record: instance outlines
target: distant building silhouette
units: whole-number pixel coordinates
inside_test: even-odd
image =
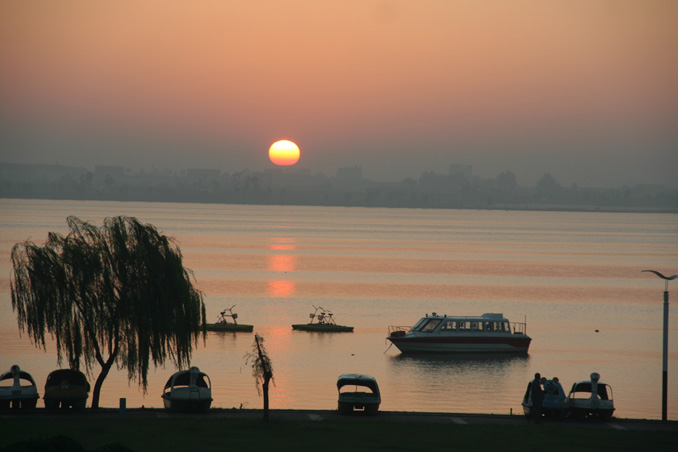
[[[96,165],[94,168],[94,177],[98,179],[105,179],[109,177],[115,180],[121,180],[125,175],[125,169],[123,166],[101,165]]]
[[[56,182],[68,179],[78,180],[88,172],[86,168],[61,165],[57,164],[27,164],[5,163],[0,163],[0,180],[5,181],[25,183],[38,182],[43,183]]]
[[[453,163],[450,167],[449,174],[452,176],[460,176],[466,179],[470,179],[472,175],[472,165],[465,165]]]
[[[361,186],[363,182],[362,170],[361,166],[356,165],[356,166],[348,168],[341,168],[337,169],[335,183],[337,187],[341,189],[354,188]]]

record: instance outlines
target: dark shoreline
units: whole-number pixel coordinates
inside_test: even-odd
[[[406,412],[383,411],[370,417],[362,412],[340,416],[336,410],[270,410],[270,422],[263,422],[262,409],[212,409],[202,414],[174,413],[161,409],[127,409],[121,419],[120,409],[106,409],[55,412],[41,409],[0,413],[0,452],[56,451],[113,452],[222,451],[226,450],[257,451],[329,452],[422,451],[452,450],[459,452],[495,451],[510,452],[547,451],[554,452],[612,452],[645,450],[673,452],[678,449],[678,422],[635,419],[612,419],[604,421],[556,420],[545,419],[540,424],[527,419],[522,415]]]
[[[375,416],[370,416],[360,412],[349,415],[341,415],[335,410],[281,409],[270,409],[271,420],[308,421],[334,421],[442,423],[464,425],[472,424],[481,425],[528,425],[532,423],[522,414],[490,414],[476,413],[381,411]],[[0,411],[0,419],[32,420],[37,419],[94,419],[111,420],[116,419],[138,421],[152,419],[213,419],[262,420],[262,409],[212,408],[206,412],[201,413],[181,412],[174,412],[159,408],[129,408],[122,411],[118,408],[105,408],[77,410],[48,410],[44,408],[37,408],[30,410],[8,410]],[[658,430],[678,432],[678,420],[663,421],[656,419],[612,418],[608,420],[549,419],[544,417],[544,424],[577,427],[599,428],[623,430]]]

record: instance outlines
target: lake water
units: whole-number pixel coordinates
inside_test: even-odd
[[[343,373],[372,374],[381,385],[383,410],[522,414],[520,403],[527,383],[537,371],[548,377],[558,376],[565,389],[596,370],[612,388],[618,417],[660,419],[661,415],[663,281],[642,269],[654,269],[670,275],[678,271],[678,215],[650,214],[439,210],[15,200],[1,199],[0,204],[0,372],[16,363],[35,377],[41,396],[47,374],[58,367],[54,344],[49,344],[46,352],[33,346],[26,334],[20,336],[10,298],[11,246],[29,239],[42,245],[49,231],[67,233],[66,216],[74,215],[100,226],[105,217],[127,215],[152,224],[178,241],[187,267],[194,271],[197,288],[203,292],[209,321],[215,321],[220,311],[233,305],[241,323],[252,324],[264,338],[274,366],[275,384],[271,391],[271,408],[336,409],[336,378]],[[453,315],[504,313],[512,322],[527,319],[527,332],[533,339],[528,356],[519,357],[404,357],[385,340],[389,325],[411,325],[431,311]],[[263,404],[243,355],[252,349],[253,333],[209,333],[205,345],[200,342],[191,360],[212,378],[214,407],[260,408]],[[128,407],[161,407],[163,385],[175,369],[170,365],[150,371],[147,395],[127,379],[126,370],[112,370],[102,388],[101,406],[116,407],[124,396]],[[314,304],[332,310],[338,323],[355,327],[354,333],[326,334],[292,331],[291,324],[308,322]],[[672,306],[669,340],[669,419],[678,419],[678,319]],[[678,293],[678,281],[668,288]],[[89,378],[93,384],[99,369]]]

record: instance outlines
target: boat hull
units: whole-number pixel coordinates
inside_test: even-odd
[[[212,398],[204,398],[196,399],[180,397],[172,397],[167,394],[162,394],[165,409],[172,411],[183,412],[204,412],[209,410],[212,402]]]
[[[207,331],[220,332],[253,332],[253,325],[229,324],[206,324]]]
[[[297,324],[291,326],[294,330],[314,332],[353,332],[354,327],[338,325],[311,324],[310,324]]]
[[[435,336],[431,337],[405,336],[387,338],[403,353],[443,353],[447,354],[464,353],[496,353],[519,354],[527,354],[531,340],[531,338],[524,336],[518,337],[511,335],[496,337],[460,336]]]
[[[5,397],[6,396],[0,396],[0,410],[12,408],[15,409],[32,409],[36,407],[39,396],[38,396],[37,392],[32,394],[26,394],[26,391],[22,391],[21,393]]]

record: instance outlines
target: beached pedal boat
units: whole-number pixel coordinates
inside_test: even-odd
[[[550,380],[542,377],[540,383],[544,397],[542,403],[541,414],[546,417],[559,418],[565,418],[569,412],[569,408],[567,398],[557,376]],[[533,403],[530,390],[533,380],[528,383],[522,403],[524,413],[526,417],[530,418],[534,416],[533,407]]]
[[[314,332],[353,332],[354,327],[349,326],[337,325],[331,312],[321,307],[315,307],[314,305],[315,311],[309,315],[312,321],[307,324],[293,324],[292,327],[295,330]]]
[[[35,408],[39,397],[36,384],[32,376],[28,373],[21,370],[17,364],[11,366],[10,370],[0,375],[0,409],[6,409],[10,408],[19,409],[30,409]]]
[[[201,372],[199,368],[194,366],[187,370],[177,372],[170,377],[165,386],[162,396],[165,408],[172,411],[184,411],[203,412],[209,409],[213,400],[211,394],[211,381],[207,374]]]
[[[236,306],[234,304],[231,308],[225,309],[220,313],[216,323],[210,323],[206,324],[207,331],[222,332],[253,332],[253,325],[238,324],[237,321],[238,315],[231,310]]]
[[[337,384],[337,388],[339,392],[338,401],[338,411],[342,414],[348,414],[354,411],[364,411],[365,413],[373,415],[377,413],[381,402],[379,387],[375,378],[367,375],[353,374],[343,374],[338,379]]]
[[[44,402],[47,409],[69,408],[76,409],[85,409],[90,389],[90,385],[85,375],[78,370],[72,369],[59,369],[50,373],[47,378],[45,386]]]
[[[600,381],[600,375],[594,371],[590,376],[590,380],[586,381],[575,382],[572,387],[567,398],[570,416],[578,418],[587,418],[610,419],[613,414],[615,409],[613,399],[612,390],[610,386]]]

